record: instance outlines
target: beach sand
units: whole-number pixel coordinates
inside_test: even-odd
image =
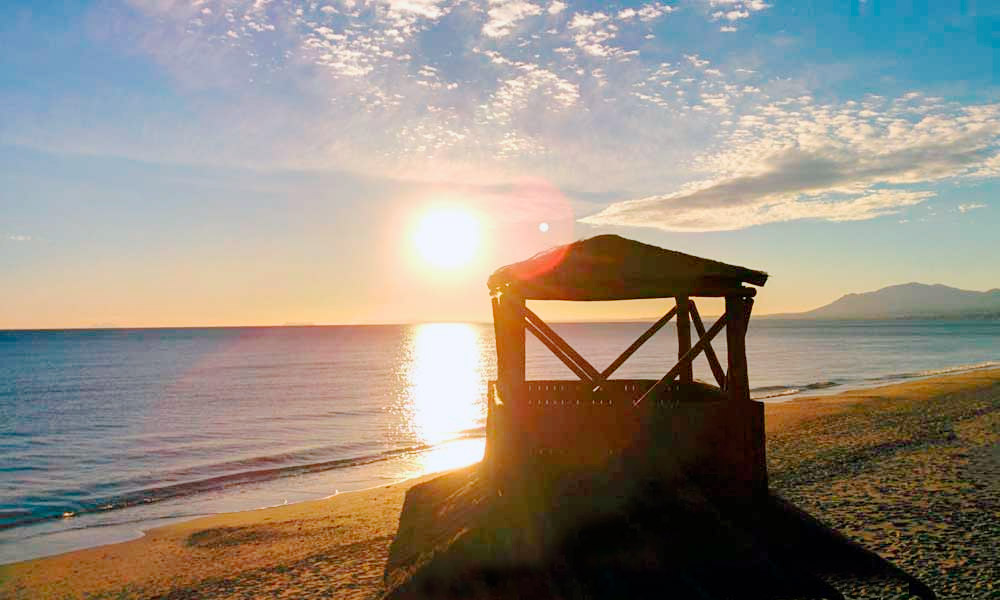
[[[1000,544],[1000,368],[946,376],[816,398],[807,398],[766,406],[767,451],[772,490],[921,579],[943,598],[1000,598],[1000,565],[994,555]],[[142,539],[0,567],[0,599],[57,598],[373,598],[381,594],[383,572],[406,490],[427,477],[316,501],[253,511],[213,516],[151,530]],[[868,582],[834,581],[849,598],[907,597],[901,591]]]

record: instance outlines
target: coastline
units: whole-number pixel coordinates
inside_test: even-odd
[[[847,390],[831,395],[801,397],[765,405],[771,487],[794,503],[930,583],[942,597],[989,597],[1000,577],[988,554],[1000,541],[999,525],[986,521],[1000,509],[1000,376],[1000,369],[981,369],[881,386]],[[381,590],[382,573],[406,490],[434,474],[389,485],[283,506],[204,517],[151,529],[140,539],[0,566],[0,598],[75,597],[241,597],[245,594],[298,597],[370,598]],[[864,589],[851,591],[852,597],[869,597]]]

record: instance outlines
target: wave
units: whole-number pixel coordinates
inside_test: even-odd
[[[786,386],[779,385],[769,386],[764,386],[751,389],[751,398],[757,400],[761,400],[793,395],[805,392],[821,390],[843,385],[843,382],[831,381],[821,381],[807,384]]]
[[[0,509],[0,531],[46,521],[116,510],[204,493],[238,485],[242,485],[333,470],[360,466],[381,462],[404,456],[428,451],[456,440],[483,437],[486,428],[477,428],[463,431],[453,438],[439,444],[415,444],[360,456],[259,469],[253,469],[169,485],[154,486],[79,503],[56,506],[49,504],[45,512],[22,509]],[[275,457],[258,457],[255,462],[266,463],[276,461]]]
[[[1000,367],[1000,361],[986,361],[984,362],[951,366],[945,368],[887,374],[874,377],[869,377],[855,380],[851,379],[822,381],[798,385],[776,385],[756,387],[751,389],[751,398],[757,400],[765,400],[790,396],[827,389],[840,386],[849,387],[862,387],[875,385],[883,383],[958,373],[991,368]]]
[[[877,377],[867,378],[866,381],[888,381],[926,377],[948,374],[958,373],[983,369],[994,368],[1000,366],[1000,362],[996,361],[984,361],[984,362],[953,366],[944,368],[910,372],[896,373]]]

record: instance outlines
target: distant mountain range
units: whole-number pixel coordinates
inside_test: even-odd
[[[927,318],[1000,318],[1000,288],[982,292],[963,290],[938,284],[907,283],[883,288],[876,291],[856,294],[848,294],[829,304],[807,312],[772,315],[768,317],[804,319],[904,319]]]

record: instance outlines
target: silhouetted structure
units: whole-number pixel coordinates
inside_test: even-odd
[[[767,274],[605,235],[559,247],[496,271],[487,282],[492,293],[499,379],[489,382],[486,454],[482,463],[414,486],[408,491],[385,571],[386,599],[656,598],[757,599],[806,598],[845,599],[827,579],[840,577],[903,582],[913,595],[932,600],[936,595],[921,582],[767,490],[763,404],[750,400],[745,340],[755,289],[766,282]],[[638,298],[675,298],[676,304],[603,371],[598,371],[526,306],[526,300],[622,300]],[[610,377],[645,342],[674,318],[677,325],[678,359],[660,380],[623,380]],[[525,375],[525,340],[529,330],[579,378],[574,381],[527,381]],[[725,313],[706,330],[694,298],[725,297]],[[717,385],[694,381],[691,362],[704,353]],[[726,328],[726,368],[721,364],[710,343]]]
[[[603,235],[551,249],[528,260],[498,269],[487,281],[492,295],[499,378],[489,384],[486,463],[500,491],[535,473],[555,474],[608,469],[668,478],[686,470],[728,497],[751,497],[767,490],[762,403],[750,400],[745,345],[745,336],[756,290],[743,284],[764,285],[768,274],[672,251],[611,235]],[[606,368],[599,372],[527,306],[525,300],[603,301],[674,297],[676,304]],[[677,361],[660,380],[611,379],[616,370],[654,334],[675,318],[677,330]],[[531,332],[580,379],[575,381],[525,380],[525,332]],[[725,313],[706,330],[695,302],[696,297],[725,297]],[[710,385],[694,381],[692,362],[703,353],[718,385]],[[720,362],[710,342],[725,329],[727,342],[726,369]],[[692,324],[699,338],[692,342]]]

